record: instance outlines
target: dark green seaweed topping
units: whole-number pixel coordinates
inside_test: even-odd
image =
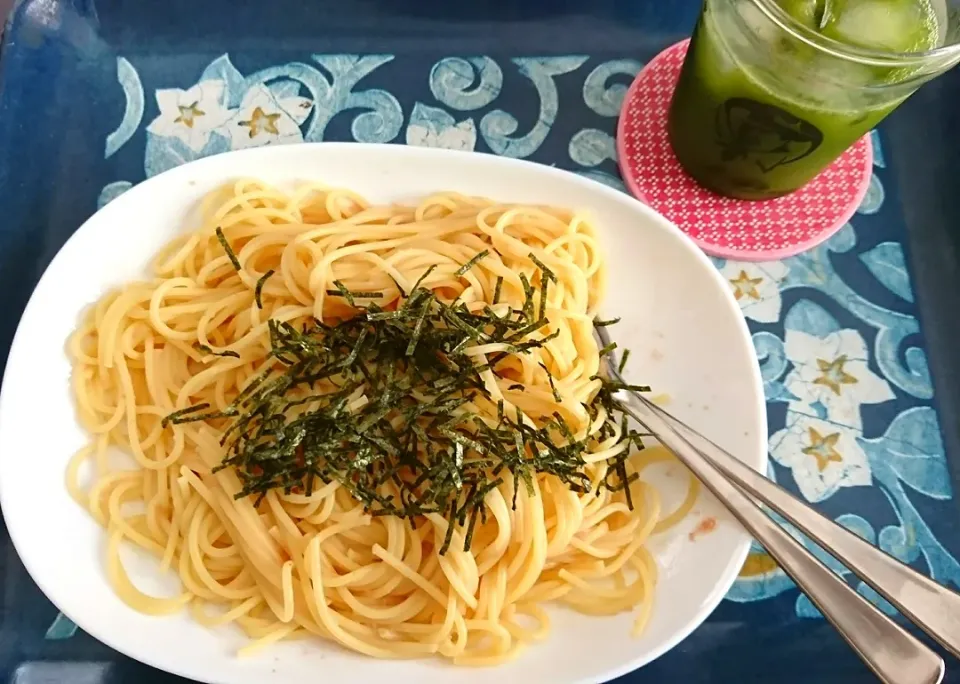
[[[617,345],[615,342],[611,342],[599,350],[599,355],[601,358],[611,353],[617,349]]]
[[[220,352],[215,351],[207,345],[196,343],[194,346],[197,350],[205,354],[222,357],[240,358],[239,352],[228,350]]]
[[[225,252],[229,258],[235,270],[240,272],[241,268],[241,265],[235,253],[226,239],[221,227],[217,227],[215,232],[217,238]]]
[[[218,469],[234,467],[243,486],[237,497],[255,496],[257,505],[269,490],[308,494],[322,484],[338,481],[373,515],[394,515],[413,520],[428,513],[439,513],[450,523],[440,553],[448,549],[456,526],[463,530],[465,550],[470,546],[477,519],[486,520],[485,496],[512,477],[514,508],[520,487],[533,494],[535,473],[552,474],[575,492],[586,493],[592,489],[584,458],[602,441],[617,436],[624,452],[608,461],[608,471],[598,487],[616,492],[624,489],[628,505],[633,505],[628,485],[639,477],[626,463],[631,448],[642,449],[642,433],[630,428],[614,394],[621,386],[600,377],[599,390],[584,406],[592,422],[603,412],[608,416],[596,436],[578,440],[561,412],[525,420],[488,392],[481,373],[487,369],[497,371],[507,356],[527,354],[555,336],[532,336],[547,324],[542,298],[535,318],[535,291],[526,275],[519,275],[526,294],[522,308],[498,315],[489,307],[477,312],[460,303],[447,304],[419,285],[431,273],[428,269],[407,297],[392,312],[373,302],[359,307],[355,316],[331,325],[315,321],[298,326],[274,320],[268,321],[271,346],[266,370],[252,380],[224,411],[209,411],[206,403],[178,411],[164,418],[164,425],[204,420],[219,421],[226,455]],[[337,281],[330,293],[354,305],[360,300],[382,297],[382,293],[353,292]],[[476,343],[506,344],[507,351],[489,355],[484,364],[465,353]],[[555,276],[539,262],[541,290]],[[551,373],[546,374],[556,402],[562,398]],[[480,254],[461,268],[478,262]]]
[[[480,261],[490,255],[488,250],[483,250],[477,254],[461,266],[454,274],[457,277],[461,277],[467,273]]]
[[[210,405],[207,403],[203,403],[192,406],[173,412],[162,419],[161,423],[163,428],[172,423],[176,424],[184,417],[207,409]]]
[[[605,327],[613,325],[619,323],[621,319],[618,317],[613,319],[603,320],[595,319],[593,325],[596,327]]]
[[[541,271],[541,284],[539,306],[539,318],[545,317],[546,313],[547,298],[548,288],[551,281],[556,282],[557,280],[555,274],[532,253],[528,256]]]
[[[554,379],[552,375],[546,366],[546,365],[541,362],[539,365],[545,372],[547,374],[549,385],[551,389],[553,396],[554,400],[558,403],[562,403],[562,397],[559,392],[555,384]]]
[[[383,292],[365,291],[349,291],[340,280],[332,282],[337,290],[327,290],[326,294],[330,296],[340,296],[346,299],[348,304],[353,307],[357,307],[356,299],[377,299],[385,297]]]
[[[257,280],[255,288],[255,301],[258,309],[263,309],[262,298],[262,291],[265,284],[268,279],[276,273],[272,268],[266,272]]]
[[[498,275],[496,282],[492,302],[494,305],[498,304],[501,296],[502,287],[503,283],[503,277]]]

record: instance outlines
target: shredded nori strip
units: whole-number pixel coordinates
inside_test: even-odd
[[[263,309],[262,298],[262,291],[265,284],[268,279],[276,273],[272,268],[266,272],[258,280],[255,287],[255,301],[258,309]]]
[[[454,273],[455,277],[461,277],[471,270],[477,263],[488,256],[489,256],[489,250],[483,250],[477,254],[465,263]]]
[[[240,358],[240,355],[237,351],[227,350],[218,353],[208,346],[198,343],[193,346],[198,350],[203,353],[215,356],[223,357]]]
[[[241,265],[235,253],[226,239],[221,227],[217,227],[215,233],[217,238],[227,255],[236,271],[241,271]]]
[[[164,417],[161,422],[162,427],[166,427],[169,423],[176,423],[181,418],[187,415],[196,413],[207,409],[210,405],[207,403],[201,403],[174,412]]]
[[[613,319],[601,320],[597,319],[593,322],[594,327],[605,327],[613,325],[619,323],[621,319],[618,317]]]
[[[498,276],[496,282],[492,301],[493,305],[498,304],[501,296],[502,287],[503,283],[503,276]]]
[[[592,400],[583,404],[592,422],[602,411],[609,417],[596,435],[578,441],[561,413],[525,421],[489,395],[481,373],[500,364],[507,356],[527,354],[559,334],[534,335],[545,324],[543,288],[556,276],[534,258],[539,270],[540,300],[535,303],[536,289],[524,273],[519,275],[526,295],[522,308],[497,316],[490,307],[473,312],[463,303],[448,304],[420,285],[433,269],[428,269],[395,311],[387,311],[374,302],[359,307],[356,301],[383,297],[383,293],[353,292],[337,281],[329,294],[341,297],[357,309],[355,316],[331,325],[314,320],[300,327],[270,319],[271,361],[281,365],[254,378],[225,410],[210,410],[205,403],[178,411],[164,418],[163,425],[206,420],[218,421],[227,455],[217,469],[234,467],[243,487],[236,497],[254,496],[257,505],[269,490],[312,493],[321,483],[339,482],[373,515],[395,515],[413,521],[427,513],[439,513],[450,523],[439,552],[446,552],[458,527],[464,536],[464,548],[469,549],[477,519],[487,520],[485,496],[511,479],[513,507],[521,485],[532,496],[535,473],[552,474],[574,492],[585,493],[593,489],[585,458],[596,444],[618,433],[612,421],[622,420],[619,442],[629,447],[610,461],[598,488],[624,492],[628,506],[633,507],[629,484],[638,478],[627,462],[630,447],[643,448],[642,433],[630,428],[614,393],[625,386],[594,375],[601,382]],[[509,350],[492,355],[480,366],[463,351],[469,343],[503,343]],[[563,399],[548,370],[548,381],[555,400]],[[480,254],[461,268],[466,270],[482,258]]]

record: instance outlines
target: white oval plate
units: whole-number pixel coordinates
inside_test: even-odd
[[[458,669],[439,661],[376,662],[317,639],[278,644],[244,660],[234,654],[245,638],[234,628],[209,630],[194,623],[186,613],[157,619],[136,613],[115,597],[104,574],[104,531],[70,499],[64,487],[66,461],[87,439],[76,422],[64,346],[84,309],[112,287],[143,276],[154,254],[178,232],[186,230],[185,217],[204,194],[228,180],[251,175],[280,186],[316,179],[357,191],[375,203],[411,201],[439,190],[453,190],[507,201],[550,204],[585,210],[596,220],[610,268],[610,289],[602,313],[624,318],[611,332],[622,348],[631,348],[632,378],[672,397],[667,408],[760,471],[766,463],[766,419],[761,380],[749,333],[727,283],[703,254],[668,221],[627,195],[570,173],[535,164],[492,156],[404,146],[323,143],[261,148],[211,157],[171,170],[134,187],[88,220],[60,251],[42,277],[26,309],[13,343],[0,396],[0,503],[13,542],[28,571],[47,597],[85,631],[118,651],[158,668],[201,681],[229,684],[297,684],[302,682],[389,681],[398,684],[446,684],[454,677],[464,684],[495,682],[599,682],[624,674],[654,659],[678,643],[706,618],[729,589],[748,551],[749,536],[705,493],[686,520],[651,543],[660,571],[652,619],[641,638],[631,638],[632,614],[597,619],[556,608],[550,639],[527,649],[516,662],[489,669]],[[669,505],[678,503],[688,476],[679,466],[668,466],[658,479]],[[160,586],[151,574],[152,562],[127,563],[134,580],[146,590]],[[696,526],[710,515],[719,521],[709,534],[690,535]]]

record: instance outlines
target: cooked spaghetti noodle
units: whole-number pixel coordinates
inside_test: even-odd
[[[70,461],[67,478],[69,492],[108,532],[106,568],[112,586],[123,601],[140,612],[159,616],[187,608],[203,625],[237,624],[252,638],[246,652],[286,638],[313,634],[374,658],[405,658],[439,655],[470,666],[500,663],[547,634],[550,622],[542,605],[553,601],[594,616],[636,610],[636,629],[641,631],[650,614],[657,568],[645,545],[651,534],[676,524],[692,507],[698,491],[693,484],[678,510],[663,512],[656,489],[638,478],[619,490],[601,489],[610,461],[631,445],[619,440],[620,426],[600,432],[609,416],[587,410],[598,389],[601,357],[590,326],[604,287],[605,268],[593,227],[580,216],[554,207],[505,205],[449,193],[429,197],[416,206],[372,206],[351,192],[308,185],[286,194],[255,180],[242,180],[206,198],[199,228],[172,241],[157,257],[152,280],[128,284],[99,300],[69,342],[78,415],[93,441]],[[271,354],[271,320],[300,326],[355,317],[357,307],[331,291],[368,292],[379,310],[390,311],[419,284],[444,302],[460,302],[470,311],[522,308],[525,296],[544,288],[542,268],[549,268],[555,282],[544,298],[545,325],[529,335],[541,344],[523,353],[508,353],[480,374],[492,401],[463,408],[482,414],[494,405],[532,423],[559,413],[579,439],[592,440],[584,471],[592,487],[578,493],[552,474],[537,473],[519,489],[510,474],[482,497],[486,512],[466,546],[464,523],[435,512],[411,518],[372,514],[341,481],[317,482],[310,492],[297,487],[271,489],[260,496],[239,496],[243,484],[235,468],[222,468],[224,421],[214,419],[170,425],[164,418],[200,403],[225,412],[256,377],[278,364]],[[174,597],[149,597],[133,585],[119,558],[125,540],[156,554],[161,568],[177,572],[183,591]],[[634,473],[667,456],[653,448],[636,452],[626,461]],[[466,352],[481,365],[503,349],[477,343]],[[134,457],[133,467],[114,468],[107,451],[115,445]],[[362,406],[370,397],[351,396],[351,406]],[[443,538],[453,539],[445,553],[440,549]],[[89,485],[80,472],[93,470]]]

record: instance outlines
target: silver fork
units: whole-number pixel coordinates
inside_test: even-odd
[[[751,496],[778,512],[845,565],[918,626],[956,656],[960,657],[960,596],[895,559],[821,514],[767,479],[639,393],[623,391],[622,409],[645,427],[686,465],[770,554],[832,624],[881,681],[891,684],[937,684],[943,679],[945,666],[942,658],[865,599],[815,557],[764,512]],[[624,384],[613,353],[602,357],[609,377]],[[603,326],[593,330],[602,348],[612,343]]]

